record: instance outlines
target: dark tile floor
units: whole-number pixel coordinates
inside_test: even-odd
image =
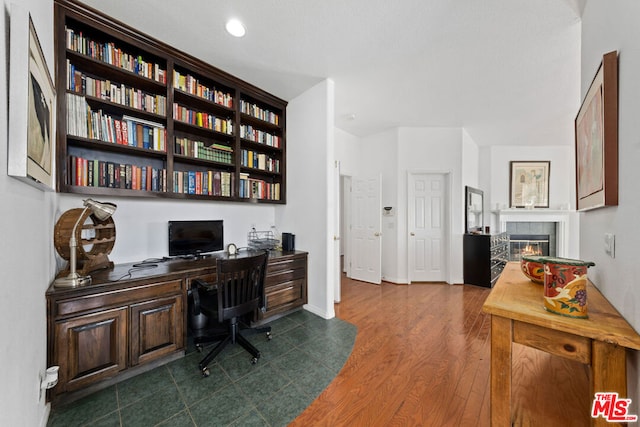
[[[198,362],[204,353],[190,352],[183,358],[112,386],[68,405],[54,408],[50,414],[48,426],[115,426],[285,426],[307,407],[333,379],[342,367],[352,350],[356,334],[356,327],[338,319],[325,320],[307,311],[299,311],[271,322],[273,339],[268,342],[263,334],[249,336],[250,341],[260,349],[262,356],[256,366],[250,363],[251,356],[238,345],[230,345],[209,365],[211,376],[203,379],[198,368]]]

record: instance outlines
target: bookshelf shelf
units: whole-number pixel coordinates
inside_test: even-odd
[[[235,202],[286,203],[286,102],[213,66],[150,37],[129,26],[75,0],[55,0],[55,30],[57,106],[57,189],[61,192],[106,196],[154,197]],[[242,156],[249,152],[258,162],[251,168]]]

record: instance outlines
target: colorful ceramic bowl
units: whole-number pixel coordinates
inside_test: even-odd
[[[529,279],[535,283],[542,284],[544,283],[544,270],[543,259],[547,257],[544,256],[534,255],[527,255],[522,257],[521,262],[521,270]]]
[[[592,262],[572,259],[545,257],[543,261],[545,273],[544,286],[544,309],[550,312],[570,317],[581,318],[587,318],[587,273],[588,267],[596,265]]]

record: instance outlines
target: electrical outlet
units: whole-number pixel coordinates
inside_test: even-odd
[[[605,253],[611,257],[611,258],[615,258],[615,235],[611,233],[605,233],[604,240],[604,245]]]

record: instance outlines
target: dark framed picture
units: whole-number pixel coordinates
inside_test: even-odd
[[[28,11],[21,6],[14,3],[11,10],[9,114],[8,174],[21,179],[30,184],[46,190],[53,190],[55,146],[55,107],[56,97],[54,85],[40,45],[34,24]]]
[[[617,68],[618,56],[616,51],[605,54],[596,74],[585,97],[575,120],[576,187],[577,209],[583,211],[600,207],[618,205],[618,97]]]
[[[510,208],[549,208],[549,185],[550,161],[510,161]]]

